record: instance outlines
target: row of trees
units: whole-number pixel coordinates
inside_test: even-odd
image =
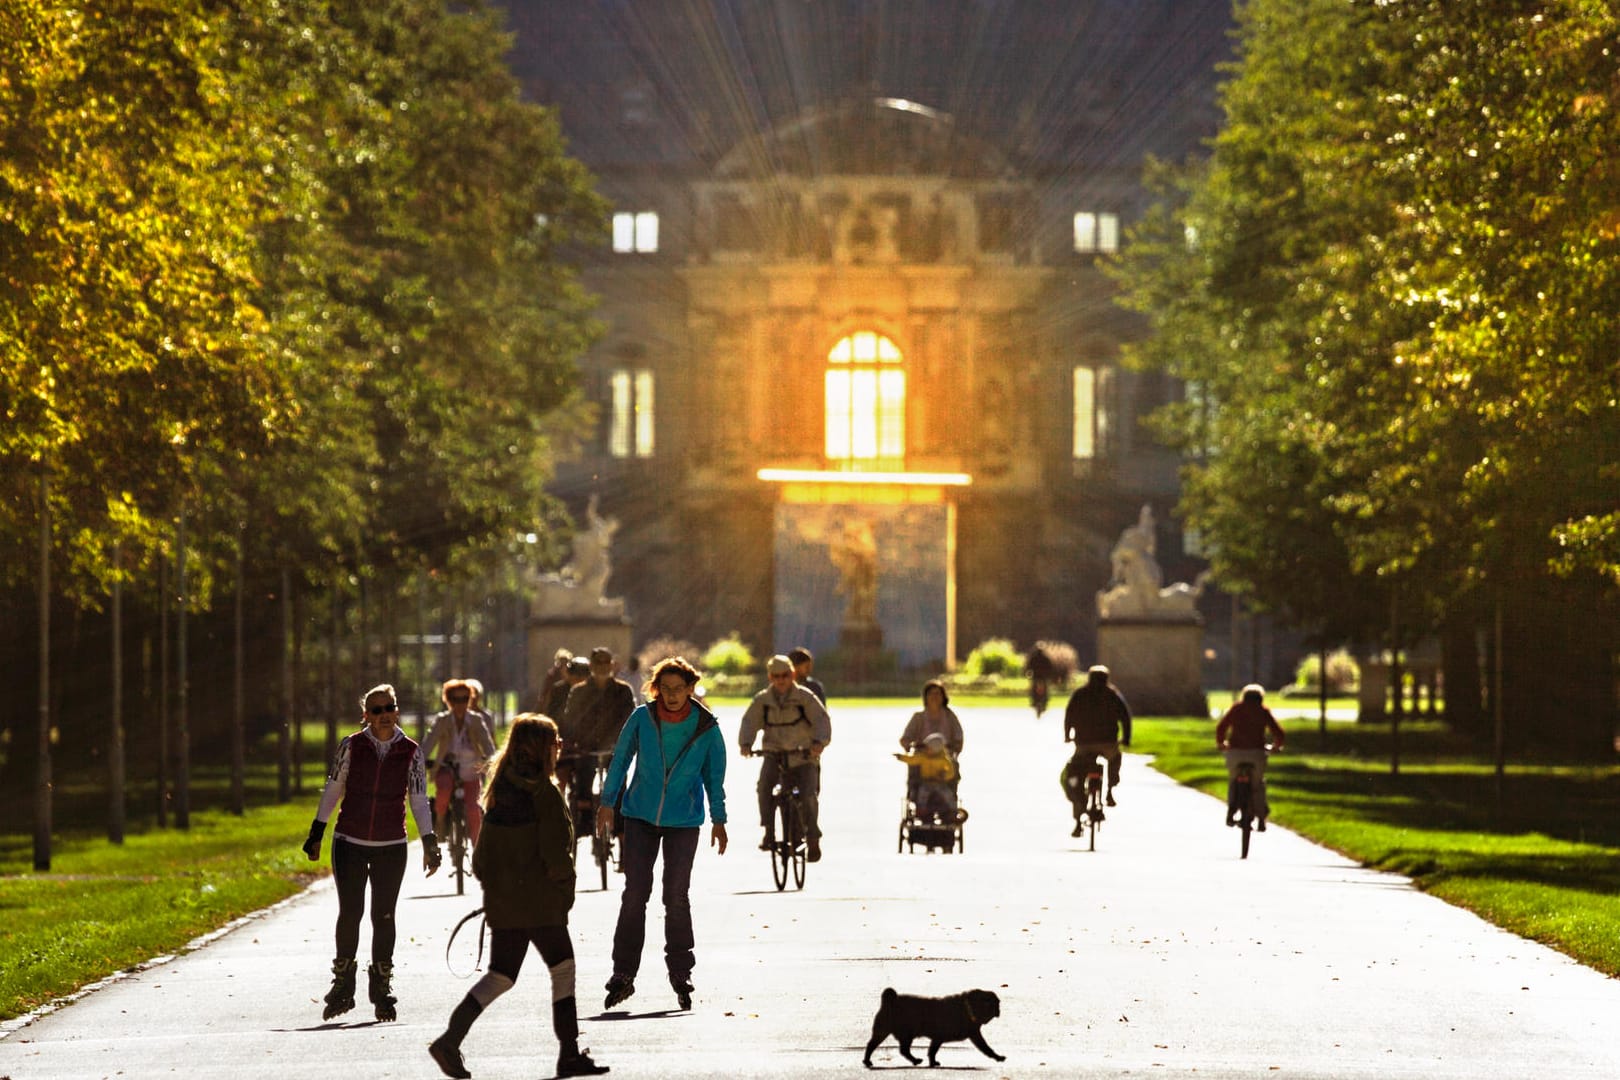
[[[1620,543],[1620,121],[1620,19],[1612,5],[1581,0],[1490,0],[1462,5],[1436,0],[1251,0],[1239,6],[1237,56],[1221,94],[1227,121],[1204,162],[1158,169],[1162,206],[1142,224],[1117,270],[1127,302],[1152,325],[1132,359],[1187,380],[1188,398],[1160,417],[1163,429],[1191,456],[1183,512],[1205,541],[1222,584],[1332,640],[1407,642],[1438,631],[1444,643],[1449,713],[1458,724],[1479,726],[1498,705],[1529,738],[1608,748],[1613,733]],[[1491,677],[1501,641],[1501,698]]]
[[[522,100],[504,61],[507,39],[485,5],[406,0],[334,5],[308,0],[121,0],[85,7],[17,0],[0,7],[0,580],[10,626],[26,625],[30,594],[49,571],[49,594],[75,618],[121,593],[139,614],[208,612],[233,591],[266,598],[303,586],[335,598],[378,580],[377,595],[410,595],[412,579],[452,588],[500,558],[552,560],[562,515],[543,492],[553,454],[582,424],[574,361],[596,333],[589,298],[558,251],[605,234],[605,209],[584,169],[566,154],[554,114]],[[7,779],[37,750],[30,695],[2,709]]]

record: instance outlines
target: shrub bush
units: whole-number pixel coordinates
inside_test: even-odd
[[[668,636],[662,636],[647,641],[637,653],[639,664],[639,677],[645,678],[650,676],[652,668],[660,661],[674,657],[682,657],[696,666],[702,667],[701,660],[702,650],[693,642]]]
[[[756,668],[755,657],[747,645],[741,641],[739,634],[734,631],[727,637],[714,641],[703,654],[701,666],[704,672],[726,676],[747,674]]]
[[[969,655],[962,666],[962,673],[970,677],[1001,675],[1019,675],[1024,669],[1024,657],[1012,640],[1001,638],[991,638],[980,643]]]
[[[1342,694],[1354,692],[1359,684],[1359,666],[1347,650],[1340,648],[1327,656],[1327,688],[1330,693]],[[1300,687],[1320,692],[1319,674],[1321,657],[1319,653],[1312,653],[1303,658],[1296,671],[1295,684]]]

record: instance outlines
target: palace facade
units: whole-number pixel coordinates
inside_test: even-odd
[[[598,426],[556,476],[555,490],[580,514],[591,496],[617,524],[608,594],[623,597],[639,643],[665,634],[703,644],[735,631],[760,654],[806,644],[830,667],[857,676],[949,666],[987,637],[1067,640],[1090,660],[1098,594],[1110,581],[1110,547],[1146,504],[1158,511],[1160,557],[1170,575],[1191,571],[1172,517],[1179,463],[1142,429],[1142,417],[1182,392],[1169,379],[1120,367],[1119,348],[1138,328],[1113,302],[1103,264],[1143,206],[1142,155],[1190,153],[1213,126],[1209,74],[1220,40],[1160,50],[1147,30],[1128,42],[1140,55],[1184,57],[1176,93],[1140,103],[1183,110],[1176,118],[1139,116],[1151,139],[1113,115],[1112,143],[1091,132],[1108,112],[1108,87],[1070,88],[1082,119],[1040,136],[1019,79],[1041,68],[1013,47],[993,75],[1009,116],[973,104],[967,119],[942,105],[968,101],[936,73],[904,79],[873,60],[844,81],[829,77],[812,100],[743,113],[714,105],[753,47],[749,77],[790,82],[803,73],[740,30],[729,63],[676,78],[677,61],[641,39],[655,14],[628,19],[636,4],[582,4],[570,15],[514,5],[515,66],[537,100],[557,104],[572,151],[594,171],[613,206],[611,243],[586,257],[585,283],[600,296],[605,335],[582,364]],[[831,19],[799,42],[808,55],[873,35],[870,22]],[[711,43],[670,35],[661,49],[706,53]],[[1094,159],[1061,144],[1062,132],[1097,145]]]

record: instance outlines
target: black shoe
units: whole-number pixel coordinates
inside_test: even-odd
[[[1111,788],[1107,793],[1105,799],[1106,806],[1113,807],[1117,805]]]
[[[690,1010],[692,1006],[692,996],[694,988],[691,983],[689,976],[679,976],[671,975],[670,982],[677,996],[678,1007],[682,1010]]]
[[[323,1020],[328,1020],[352,1010],[355,1004],[355,992],[357,969],[357,962],[351,958],[346,959],[340,958],[333,961],[333,983],[324,1000]]]
[[[1081,821],[1077,820],[1075,825],[1071,833],[1071,837],[1082,837],[1084,830],[1084,826]]]
[[[759,845],[759,850],[764,851],[771,851],[775,849],[777,843],[773,834],[767,833],[762,839]]]
[[[1232,814],[1227,814],[1225,821],[1226,827],[1235,827],[1238,823],[1237,817]]]
[[[595,1063],[586,1052],[577,1051],[560,1053],[557,1065],[557,1077],[565,1077],[600,1075],[609,1072],[609,1067]]]
[[[611,1008],[633,996],[635,990],[633,977],[615,972],[610,978],[605,987],[607,992],[603,1008]]]
[[[1260,832],[1266,832],[1266,818],[1260,818],[1257,822],[1256,829]]]
[[[822,855],[819,838],[809,838],[807,845],[807,852],[806,857],[808,862],[814,863],[820,861]]]
[[[452,1045],[442,1036],[428,1046],[428,1052],[445,1076],[458,1080],[470,1080],[471,1074],[466,1068],[458,1045]]]

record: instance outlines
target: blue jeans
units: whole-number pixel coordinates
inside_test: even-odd
[[[691,872],[701,833],[700,827],[659,827],[639,818],[625,816],[620,860],[626,878],[612,949],[613,973],[634,977],[639,969],[645,938],[646,908],[652,893],[654,863],[662,846],[664,860],[662,897],[665,910],[665,961],[670,978],[685,981],[695,964],[694,937],[689,896]]]

